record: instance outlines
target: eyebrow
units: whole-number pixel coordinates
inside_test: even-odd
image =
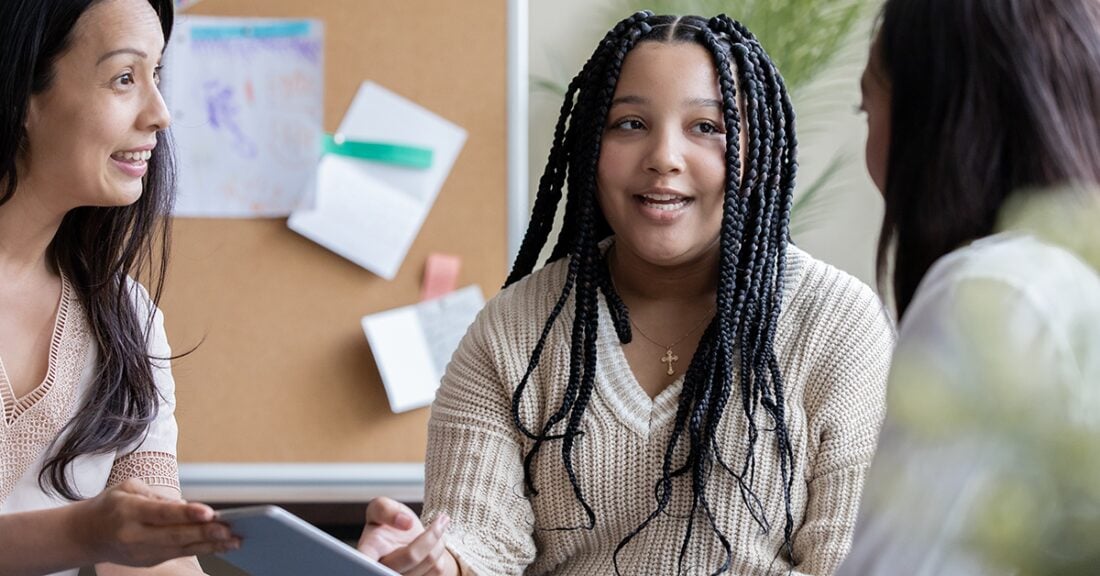
[[[695,98],[687,101],[687,104],[693,107],[707,107],[722,108],[722,101],[720,100],[709,98]]]
[[[685,101],[685,104],[689,107],[707,107],[722,108],[722,101],[710,98],[693,98]],[[634,104],[641,105],[648,104],[649,100],[641,96],[627,95],[613,99],[611,103],[611,107],[621,104]]]
[[[97,66],[107,60],[118,55],[129,54],[138,56],[143,59],[148,59],[148,54],[142,51],[132,48],[122,48],[120,49],[110,51],[100,56],[96,63]]]
[[[648,103],[648,99],[638,96],[629,95],[614,98],[611,103],[611,107],[619,104],[644,104]]]

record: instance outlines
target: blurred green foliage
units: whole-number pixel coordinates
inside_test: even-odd
[[[724,13],[743,23],[752,31],[778,67],[793,99],[810,86],[840,57],[853,35],[869,25],[870,19],[880,4],[879,0],[614,0],[601,11],[606,22],[602,29],[609,29],[626,15],[643,10],[649,10],[658,14],[695,14],[707,17]],[[822,171],[809,181],[800,181],[792,211],[791,231],[793,235],[808,230],[823,219],[827,211],[830,186],[837,183],[838,172],[852,160],[851,155],[838,150],[830,157]],[[837,108],[827,92],[796,104],[800,133],[805,133],[805,126],[814,124],[814,115],[834,114]],[[568,79],[553,79],[535,76],[530,79],[533,91],[564,96]]]

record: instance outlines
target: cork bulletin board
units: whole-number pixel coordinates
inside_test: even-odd
[[[325,131],[334,131],[361,82],[370,79],[465,128],[468,139],[395,279],[387,281],[296,234],[280,219],[175,219],[171,260],[161,304],[173,352],[194,351],[174,362],[180,462],[252,463],[261,462],[406,462],[423,460],[428,408],[395,415],[390,411],[379,374],[359,322],[363,315],[417,302],[425,257],[437,251],[462,257],[459,285],[478,284],[489,299],[506,277],[507,223],[507,1],[442,2],[437,0],[202,0],[185,14],[318,19],[325,25]]]

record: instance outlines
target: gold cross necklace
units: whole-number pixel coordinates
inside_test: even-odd
[[[679,356],[674,354],[673,348],[678,345],[690,335],[694,333],[711,318],[716,309],[712,307],[695,326],[678,338],[672,344],[666,345],[659,343],[650,337],[634,322],[633,317],[628,316],[632,327],[645,339],[656,346],[665,349],[665,353],[660,357],[660,362],[667,365],[667,375],[671,376],[675,374],[673,363],[679,360]],[[608,249],[606,257],[608,265],[608,273],[613,287],[618,293],[618,288],[615,283],[614,276],[611,272],[610,267],[611,262],[610,258],[615,255],[614,249],[616,245],[612,244]]]
[[[662,363],[667,364],[667,375],[671,376],[675,374],[673,363],[679,360],[679,356],[674,354],[673,348],[679,344],[690,335],[694,333],[710,319],[715,309],[713,308],[705,314],[702,320],[672,343],[667,346],[656,341],[644,333],[631,317],[630,322],[634,329],[644,338],[660,348],[665,348],[665,354],[659,359]]]

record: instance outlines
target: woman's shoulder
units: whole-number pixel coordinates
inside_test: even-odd
[[[548,264],[506,287],[488,300],[468,330],[467,337],[481,349],[497,354],[502,351],[533,346],[538,339],[547,318],[561,296],[568,267],[568,261],[563,259]],[[574,316],[570,305],[563,305],[557,325],[567,322]]]
[[[1040,287],[1047,284],[1086,279],[1096,276],[1096,271],[1072,252],[1027,233],[1013,232],[1003,232],[976,240],[947,254],[936,261],[925,276],[921,288],[926,289],[936,285],[970,279],[982,279],[1001,282],[1021,287],[1030,286]]]
[[[128,275],[124,277],[123,288],[130,297],[132,302],[139,313],[151,311],[155,306],[147,288],[139,281],[131,276]]]
[[[791,246],[788,252],[788,266],[799,271],[790,299],[782,313],[776,344],[777,350],[786,360],[787,371],[784,375],[791,390],[801,386],[807,416],[821,422],[840,422],[849,432],[875,430],[885,406],[885,386],[896,335],[885,306],[869,286],[852,275]]]
[[[528,315],[533,311],[550,310],[561,296],[568,271],[568,258],[562,258],[548,264],[504,288],[487,302],[484,312],[496,316]]]
[[[1055,326],[1075,326],[1083,321],[1089,323],[1100,321],[1100,274],[1073,252],[1030,234],[1018,232],[1003,232],[979,239],[942,257],[934,263],[922,280],[906,313],[907,325],[923,317],[939,317],[969,303],[979,302],[986,307],[1000,306],[1018,311],[1025,306],[1036,316]]]
[[[789,245],[787,257],[787,280],[790,284],[784,302],[785,312],[800,318],[814,318],[818,320],[843,317],[852,314],[864,315],[888,327],[890,322],[882,302],[872,288],[851,274],[814,257],[805,251],[793,245]]]
[[[125,276],[123,281],[122,288],[129,297],[133,307],[134,313],[138,319],[139,323],[143,326],[151,321],[154,323],[163,323],[163,314],[160,307],[150,294],[149,288],[147,288],[137,279],[131,276]]]

